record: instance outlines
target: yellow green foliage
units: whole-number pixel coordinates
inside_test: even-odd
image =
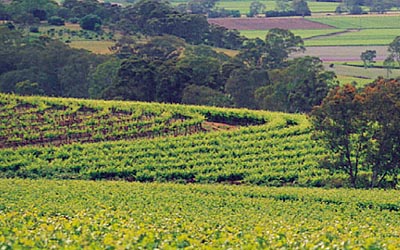
[[[399,191],[367,190],[283,188],[274,188],[239,186],[208,185],[148,184],[117,182],[57,181],[8,180],[2,179],[0,183],[0,249],[36,248],[41,249],[212,249],[398,249],[400,245],[400,205],[398,201]]]

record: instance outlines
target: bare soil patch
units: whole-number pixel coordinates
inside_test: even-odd
[[[206,121],[202,123],[202,127],[204,130],[205,131],[228,131],[238,129],[238,126],[230,125],[229,124],[213,122]]]
[[[323,24],[305,19],[300,17],[292,17],[288,18],[218,18],[208,19],[208,23],[214,24],[225,27],[229,29],[246,30],[266,30],[276,28],[293,30],[294,29],[329,29],[334,27],[329,25]]]

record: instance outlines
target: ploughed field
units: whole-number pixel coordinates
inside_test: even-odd
[[[306,116],[262,111],[150,103],[31,97],[0,94],[0,134],[0,249],[229,249],[398,249],[400,245],[399,191],[332,189],[317,189],[309,186],[334,186],[343,182],[345,177],[317,167],[320,160],[326,154],[319,144],[311,140],[311,129]],[[309,187],[285,187],[281,186],[305,186]]]

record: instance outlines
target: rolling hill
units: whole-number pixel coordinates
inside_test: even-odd
[[[267,185],[272,186],[292,185],[301,186],[314,186],[329,185],[331,176],[327,175],[327,170],[316,167],[325,153],[323,148],[311,139],[311,130],[306,116],[302,115],[234,109],[150,103],[47,98],[41,97],[24,97],[1,94],[0,116],[3,121],[0,137],[0,177],[64,179],[109,180],[121,180],[147,182],[222,183]]]

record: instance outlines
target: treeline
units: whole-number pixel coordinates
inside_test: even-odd
[[[366,14],[367,12],[364,7],[369,7],[369,11],[372,12],[381,13],[385,13],[393,8],[399,8],[400,6],[400,1],[396,0],[343,0],[341,4],[336,8],[336,12],[338,13],[347,12],[351,14]]]
[[[302,39],[287,30],[273,29],[268,33],[265,40],[258,39],[246,40],[236,56],[230,57],[204,45],[190,45],[183,40],[174,36],[158,36],[148,37],[145,43],[132,40],[130,36],[122,37],[113,48],[115,54],[108,56],[102,56],[71,48],[58,41],[42,37],[29,41],[18,32],[3,25],[0,30],[0,54],[1,58],[0,91],[8,93],[12,92],[27,95],[34,94],[54,96],[113,99],[149,101],[210,105],[232,107],[245,107],[255,109],[265,109],[292,112],[308,112],[325,97],[334,81],[334,73],[324,71],[322,63],[318,58],[308,57],[288,60],[291,52],[304,50]]]
[[[105,3],[101,3],[96,0],[64,0],[61,6],[52,0],[40,0],[36,1],[22,0],[18,1],[14,0],[9,4],[4,4],[0,3],[0,20],[6,20],[11,21],[21,27],[36,27],[42,22],[46,21],[50,24],[55,25],[62,25],[66,22],[77,23],[84,29],[96,31],[102,33],[104,26],[113,33],[118,32],[127,35],[142,35],[147,36],[164,35],[164,34],[177,36],[183,39],[190,44],[209,44],[207,45],[236,49],[242,44],[244,38],[236,31],[217,26],[211,25],[208,23],[205,15],[201,13],[194,13],[174,7],[167,2],[156,0],[143,0],[139,1],[133,5],[123,8],[115,4]]]

